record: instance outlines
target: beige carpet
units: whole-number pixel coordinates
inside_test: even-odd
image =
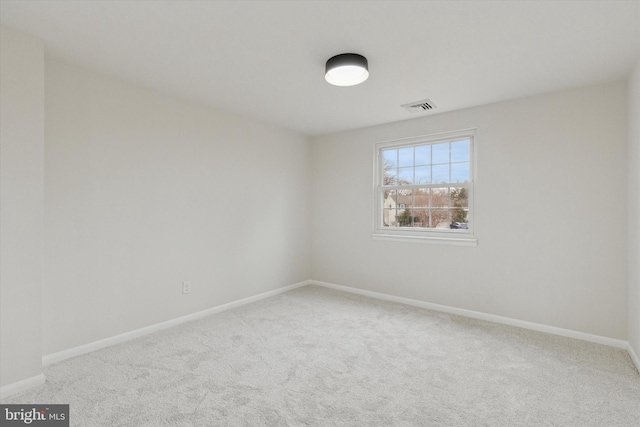
[[[70,403],[72,426],[462,426],[638,426],[640,418],[640,378],[626,351],[589,343],[362,297],[314,286],[309,286],[93,353],[63,361],[45,369],[47,383],[40,388],[5,399],[3,403]]]

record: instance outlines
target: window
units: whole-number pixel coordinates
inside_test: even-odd
[[[375,205],[376,209],[374,237],[379,238],[422,239],[440,242],[473,245],[477,244],[473,232],[474,131],[464,131],[379,143],[375,144],[376,173],[375,192]]]

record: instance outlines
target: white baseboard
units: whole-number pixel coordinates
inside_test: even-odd
[[[629,343],[627,350],[638,372],[639,374],[640,372],[640,359],[636,353],[631,345],[631,343]]]
[[[112,337],[44,356],[42,362],[44,366],[120,343],[188,322],[241,306],[311,284],[365,296],[462,316],[563,336],[615,347],[626,349],[637,368],[640,372],[640,360],[632,347],[627,341],[570,330],[469,310],[442,305],[345,286],[314,280],[308,280],[273,290],[170,320]],[[0,388],[0,399],[45,383],[44,373],[36,376],[4,386]]]
[[[390,301],[446,313],[513,326],[522,328],[581,340],[623,349],[629,349],[628,341],[580,332],[516,319],[469,310],[431,303],[413,299],[401,297],[345,286],[314,280],[310,280],[312,284],[378,299]],[[638,367],[637,357],[634,361]]]
[[[16,382],[9,384],[0,388],[0,399],[3,399],[11,395],[16,394],[34,387],[37,387],[44,384],[46,380],[45,375],[41,373],[41,374],[32,377]]]
[[[188,322],[206,317],[221,312],[289,291],[309,284],[312,282],[308,280],[280,288],[211,308],[167,321],[90,343],[51,354],[43,356],[42,360],[43,366],[47,366],[69,358],[81,355],[143,336]]]

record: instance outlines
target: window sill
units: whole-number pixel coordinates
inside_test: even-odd
[[[478,243],[477,239],[471,235],[461,236],[422,236],[410,235],[394,234],[374,233],[372,236],[374,240],[392,241],[437,244],[457,246],[463,246],[476,247]]]

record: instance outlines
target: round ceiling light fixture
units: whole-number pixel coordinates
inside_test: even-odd
[[[369,76],[367,59],[361,55],[353,53],[347,53],[334,56],[326,62],[325,80],[332,85],[341,86],[351,86],[359,84],[365,81]]]

